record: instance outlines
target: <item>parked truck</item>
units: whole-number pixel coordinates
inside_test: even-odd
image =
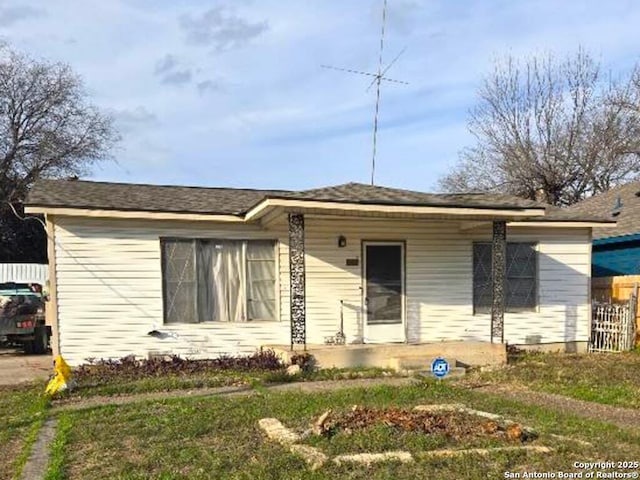
[[[45,323],[45,298],[40,284],[32,283],[0,283],[0,340],[13,344],[20,344],[26,353],[46,353],[49,347],[50,329]]]

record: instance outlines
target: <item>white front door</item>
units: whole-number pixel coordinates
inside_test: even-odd
[[[369,343],[378,343],[405,342],[405,279],[404,242],[363,242],[363,280],[364,342]]]

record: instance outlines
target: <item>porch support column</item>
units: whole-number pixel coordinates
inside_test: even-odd
[[[492,249],[492,297],[491,320],[491,343],[499,342],[504,344],[504,326],[505,292],[506,260],[506,221],[494,221],[493,226]]]
[[[296,213],[288,213],[289,247],[290,287],[291,343],[291,350],[295,344],[300,344],[304,345],[306,350],[306,310],[305,287],[305,238],[304,215]]]

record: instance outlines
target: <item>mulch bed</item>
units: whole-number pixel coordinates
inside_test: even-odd
[[[533,439],[520,424],[512,424],[506,425],[470,414],[459,412],[429,412],[391,407],[384,409],[378,409],[355,405],[351,411],[333,414],[329,414],[321,426],[322,434],[329,437],[340,432],[349,434],[355,431],[369,428],[380,424],[406,431],[430,434],[444,435],[456,441],[487,436],[507,440],[513,442],[525,442]]]

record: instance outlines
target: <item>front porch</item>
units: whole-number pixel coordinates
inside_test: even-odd
[[[505,364],[507,359],[506,344],[475,341],[450,341],[443,342],[416,344],[360,344],[338,345],[306,345],[306,349],[301,345],[295,345],[293,349],[288,345],[263,345],[262,349],[272,349],[288,364],[292,355],[304,352],[313,356],[319,368],[336,368],[369,367],[386,368],[398,370],[421,370],[428,369],[432,361],[437,357],[442,357],[448,360],[451,366],[495,366]]]
[[[513,212],[484,214],[473,212],[470,220],[466,214],[439,217],[432,214],[410,217],[411,228],[402,233],[391,233],[382,222],[372,228],[362,227],[365,234],[353,225],[370,217],[343,216],[333,212],[318,219],[312,215],[316,232],[312,242],[313,254],[307,250],[307,216],[299,210],[294,212],[284,211],[288,229],[290,342],[288,351],[304,350],[312,353],[322,368],[360,366],[391,368],[412,358],[421,363],[420,356],[448,356],[466,365],[488,365],[504,363],[506,356],[504,330],[507,221],[517,217]],[[483,332],[471,331],[477,327],[463,326],[463,336],[449,333],[446,338],[425,337],[426,324],[421,310],[426,305],[444,304],[443,310],[454,312],[473,304],[471,294],[462,306],[446,294],[433,296],[448,271],[460,272],[462,261],[467,261],[470,271],[472,266],[471,244],[464,229],[469,224],[491,227],[491,300],[488,319]],[[321,289],[322,296],[340,305],[338,334],[334,335],[337,345],[330,345],[325,333],[325,344],[320,344],[317,330],[309,337],[309,330],[318,328],[308,324],[307,304],[310,294],[315,297],[316,312],[319,296],[315,289]],[[431,256],[444,253],[455,241],[468,251],[451,259],[449,264],[433,259],[446,274],[426,282],[422,272]],[[342,249],[356,239],[357,251],[351,246],[349,256],[333,253],[322,243],[322,250],[318,249],[318,231],[335,235],[336,249]],[[422,236],[445,231],[451,236],[448,244],[443,243],[440,250]],[[341,280],[332,285],[321,278],[327,265],[334,269],[331,278]],[[397,213],[386,218],[388,222],[408,220]],[[345,324],[345,311],[351,315],[348,328]],[[463,281],[469,286],[471,277],[463,273]],[[308,273],[307,265],[310,260],[313,270]],[[342,272],[348,273],[348,280],[343,280]],[[434,297],[432,302],[418,302],[429,298]],[[352,223],[348,227],[342,218]],[[277,350],[288,350],[278,345]]]
[[[261,348],[273,348],[287,361],[295,352],[304,351],[314,356],[319,367],[373,367],[415,370],[427,368],[436,356],[446,357],[453,365],[478,366],[506,363],[506,344],[555,343],[578,339],[578,318],[583,318],[586,293],[582,264],[588,263],[588,252],[577,251],[576,247],[588,242],[588,229],[583,225],[573,234],[572,225],[535,221],[546,214],[544,208],[511,204],[496,206],[431,206],[387,201],[383,203],[274,199],[247,214],[250,218],[284,237],[280,291],[284,294],[279,317],[289,324],[288,338],[260,342]],[[512,269],[508,280],[507,257],[508,236],[512,246],[509,258],[519,268]]]

